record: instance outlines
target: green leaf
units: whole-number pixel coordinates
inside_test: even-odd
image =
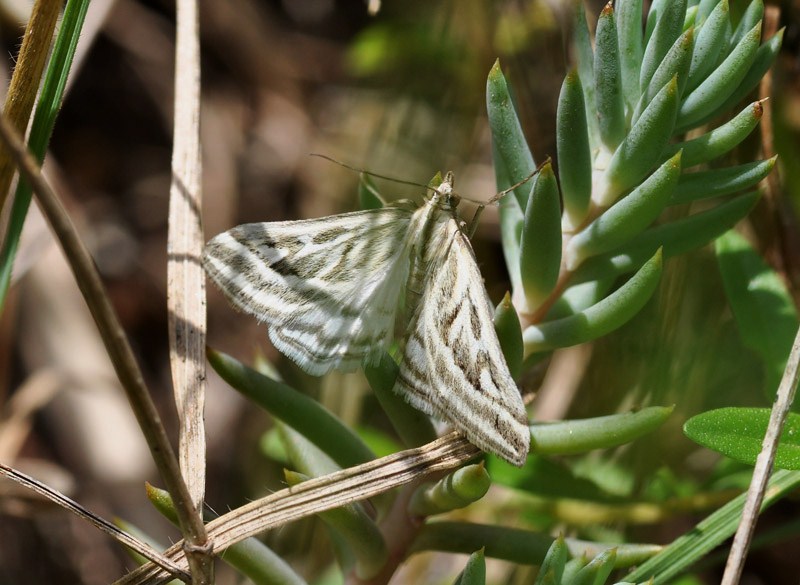
[[[639,73],[643,55],[642,6],[642,0],[617,0],[615,7],[618,37],[622,87],[627,110],[632,111],[640,96]]]
[[[464,569],[455,582],[455,585],[485,585],[486,581],[486,569],[484,552],[484,548],[482,548],[471,554]]]
[[[626,576],[627,580],[635,582],[655,576],[657,584],[671,583],[671,579],[684,572],[696,562],[735,533],[741,520],[746,494],[742,494],[693,527],[685,534],[675,540],[661,552],[639,566]],[[800,486],[800,473],[796,472],[778,470],[770,480],[761,509],[765,509]]]
[[[760,24],[754,27],[725,59],[701,84],[684,98],[681,104],[676,125],[680,131],[685,131],[696,126],[712,113],[731,96],[744,79],[755,60],[761,36],[761,29]]]
[[[414,516],[425,517],[444,513],[465,507],[482,498],[488,491],[491,481],[483,463],[464,466],[435,483],[421,486],[414,492],[409,503],[409,512]]]
[[[700,0],[697,11],[696,18],[696,22],[702,24],[708,18],[715,8],[719,4],[720,0]]]
[[[613,152],[624,138],[625,130],[625,117],[622,91],[620,66],[616,25],[612,6],[610,2],[603,8],[598,21],[595,40],[594,80],[598,121],[601,140],[607,149]]]
[[[626,444],[658,428],[670,415],[675,407],[650,407],[634,412],[586,419],[536,424],[531,427],[532,441],[532,450],[537,454],[560,455],[583,453],[596,449],[606,449]]]
[[[627,273],[640,267],[654,251],[663,246],[664,257],[668,258],[685,253],[710,242],[732,227],[747,215],[758,201],[761,194],[754,192],[735,197],[709,210],[648,229],[615,252],[589,259],[580,267],[573,276],[572,282],[576,284]]]
[[[760,100],[752,103],[730,121],[694,139],[670,145],[666,148],[666,153],[670,156],[679,151],[683,150],[682,161],[682,167],[687,168],[713,160],[728,152],[743,141],[752,131],[763,117],[763,107]]]
[[[651,172],[661,155],[673,131],[678,107],[677,79],[673,79],[661,89],[636,122],[626,138],[614,154],[604,176],[604,184],[598,188],[596,203],[603,207],[609,206],[626,190],[636,185]]]
[[[358,191],[360,204],[360,208],[364,210],[375,209],[380,209],[386,203],[378,191],[371,177],[365,173],[359,173],[359,187]]]
[[[768,397],[774,396],[786,365],[798,325],[798,315],[791,296],[779,275],[772,270],[742,236],[731,230],[716,241],[716,253],[726,295],[731,306],[743,344],[759,354],[767,373],[766,389]]]
[[[561,261],[561,214],[559,189],[549,160],[543,166],[534,180],[534,185],[526,207],[524,227],[522,233],[520,255],[520,272],[522,285],[527,304],[526,310],[530,312],[538,308],[553,290],[558,278]]]
[[[660,2],[656,8],[657,18],[651,35],[645,48],[640,74],[640,87],[647,87],[655,72],[672,46],[683,30],[683,26],[687,5],[686,0],[672,0],[667,2]],[[651,15],[648,15],[648,29],[650,25]]]
[[[685,91],[691,92],[703,81],[719,62],[719,56],[724,46],[723,40],[729,24],[729,7],[728,0],[721,0],[713,10],[698,31]]]
[[[328,455],[342,468],[349,467],[374,459],[374,455],[355,433],[316,401],[288,386],[261,374],[223,353],[208,348],[207,355],[210,364],[219,375],[231,386],[279,419],[299,432]]]
[[[594,57],[591,38],[588,27],[586,12],[583,2],[574,0],[573,42],[578,74],[584,94],[585,110],[585,117],[588,123],[589,141],[591,150],[599,149],[600,142],[596,103],[596,91],[594,85]]]
[[[36,106],[28,141],[28,148],[40,165],[43,161],[56,119],[60,110],[67,81],[89,5],[89,0],[67,0],[60,26],[44,76],[44,80]],[[0,308],[3,307],[10,284],[14,261],[23,227],[32,196],[32,189],[22,178],[18,183],[15,193],[8,226],[0,255]]]
[[[559,535],[553,543],[547,553],[540,567],[538,575],[534,585],[558,585],[562,582],[561,580],[568,557],[568,549],[563,536]]]
[[[729,46],[731,49],[736,46],[755,25],[762,21],[764,13],[764,5],[762,0],[753,0],[747,7],[730,39]]]
[[[498,339],[512,377],[517,378],[522,374],[523,352],[522,332],[519,317],[511,301],[508,291],[496,308],[494,318],[494,324]]]
[[[435,429],[429,417],[412,406],[405,398],[394,391],[395,382],[399,371],[398,366],[387,352],[383,351],[379,361],[375,363],[364,363],[364,373],[381,406],[406,447],[420,446],[437,438]]]
[[[346,542],[356,561],[355,566],[355,572],[359,579],[367,580],[377,575],[386,563],[389,556],[384,538],[375,522],[369,517],[359,504],[349,504],[341,507],[320,512],[316,515],[332,530]],[[310,477],[286,469],[284,473],[287,484],[291,487],[306,481]]]
[[[571,70],[566,76],[562,85],[558,103],[556,136],[557,144],[559,178],[564,204],[564,221],[566,229],[575,228],[581,224],[586,217],[589,208],[592,188],[592,166],[584,99],[580,79],[575,70]]]
[[[660,215],[673,193],[681,175],[681,153],[679,152],[660,167],[638,187],[625,197],[617,202],[587,227],[570,239],[565,252],[567,270],[573,270],[588,257],[604,253],[617,248],[645,229]]]
[[[630,320],[644,305],[654,292],[660,279],[662,263],[662,254],[660,250],[638,270],[638,272],[622,286],[603,300],[583,311],[574,315],[528,327],[523,333],[526,354],[583,343],[598,338],[611,332]]]
[[[695,442],[748,465],[754,465],[760,452],[770,419],[770,408],[735,408],[731,407],[704,412],[689,419],[684,426],[684,433]],[[800,470],[800,414],[789,412],[781,435],[775,458],[775,467],[781,469]]]
[[[603,585],[613,569],[615,568],[616,556],[616,549],[611,549],[601,553],[594,558],[586,565],[578,571],[571,583],[573,585]]]
[[[771,172],[777,159],[777,155],[768,159],[720,169],[682,174],[669,204],[673,205],[728,195],[756,185]]]
[[[694,29],[690,28],[677,39],[655,72],[650,82],[643,91],[641,98],[637,104],[632,118],[635,124],[643,111],[656,95],[673,77],[677,78],[679,96],[683,94],[688,76],[688,72],[693,52],[694,38]]]
[[[743,99],[755,88],[778,56],[782,43],[785,28],[783,28],[757,49],[756,55],[749,69],[737,88],[731,94],[717,109],[700,122],[703,123],[731,109]]]

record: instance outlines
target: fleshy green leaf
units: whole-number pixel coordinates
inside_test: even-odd
[[[366,514],[361,506],[356,504],[349,504],[341,507],[327,510],[317,514],[319,518],[345,541],[356,560],[355,565],[355,572],[359,579],[366,580],[375,576],[384,567],[389,555],[384,538],[374,521]],[[284,473],[288,486],[295,486],[310,478],[304,474],[298,473],[285,469]]]
[[[536,424],[531,427],[532,441],[532,450],[538,454],[564,455],[588,452],[592,450],[616,447],[630,442],[658,428],[672,413],[674,407],[648,407],[641,411],[580,420],[570,420],[552,423]]]
[[[483,464],[479,463],[463,467],[450,474],[432,485],[423,485],[414,492],[409,503],[409,511],[412,515],[422,517],[435,515],[466,507],[470,504],[482,498],[488,491],[491,484],[491,480]]]
[[[755,192],[735,197],[709,210],[648,229],[615,252],[589,259],[575,273],[572,280],[575,284],[627,273],[640,267],[657,248],[663,247],[664,257],[668,258],[682,254],[708,243],[735,225],[751,211],[760,197],[759,193]]]
[[[625,118],[618,47],[617,32],[612,4],[608,3],[604,8],[599,16],[595,38],[594,81],[600,136],[601,140],[607,149],[613,152],[623,139],[625,131]]]
[[[770,410],[766,408],[723,408],[702,413],[691,418],[684,424],[684,432],[693,441],[741,462],[754,465],[762,447],[770,417]],[[775,456],[775,467],[781,469],[800,470],[800,414],[789,412],[785,424]]]
[[[554,288],[558,278],[561,261],[561,216],[560,199],[557,182],[550,163],[546,162],[534,180],[534,184],[525,213],[525,221],[522,233],[520,255],[520,267],[521,281],[527,304],[526,310],[533,311],[547,298]]]
[[[636,107],[633,117],[634,124],[643,111],[656,95],[673,77],[677,78],[679,96],[683,94],[686,83],[694,45],[694,29],[690,28],[677,39],[658,67],[649,83],[643,90],[642,95]]]
[[[586,258],[613,250],[626,242],[649,226],[660,214],[670,199],[681,174],[681,153],[679,152],[660,167],[646,180],[629,194],[614,205],[583,230],[570,239],[565,252],[567,269],[573,270]]]
[[[665,150],[670,156],[682,149],[682,167],[687,168],[713,160],[728,152],[740,143],[752,132],[763,116],[763,107],[760,100],[752,103],[730,121],[694,139],[670,145]]]
[[[523,353],[522,331],[519,317],[512,303],[510,294],[507,292],[503,299],[496,308],[494,318],[494,323],[500,344],[510,372],[515,379],[522,373]]]
[[[412,406],[401,396],[394,391],[395,382],[400,369],[388,353],[383,351],[379,362],[371,364],[364,364],[364,373],[381,406],[403,442],[408,447],[420,446],[435,439],[437,435],[430,418]]]
[[[742,15],[738,24],[731,37],[729,45],[732,48],[736,46],[755,25],[762,21],[764,13],[764,5],[762,0],[752,0]]]
[[[565,77],[559,97],[557,115],[557,145],[559,178],[564,204],[564,225],[567,230],[578,227],[586,217],[589,208],[592,186],[591,156],[585,110],[585,102],[580,79],[573,69]]]
[[[681,104],[676,125],[681,132],[696,126],[730,97],[744,79],[755,60],[761,36],[760,22],[744,38],[725,59],[700,85],[685,97]]]
[[[732,167],[692,173],[687,173],[681,176],[670,203],[672,205],[728,195],[756,185],[768,175],[774,167],[777,156],[768,159],[744,164]]]
[[[316,401],[288,386],[261,374],[223,353],[208,349],[207,356],[210,364],[221,377],[234,388],[279,419],[299,432],[328,455],[341,467],[350,467],[373,459],[374,455],[355,433]]]
[[[606,580],[614,568],[616,560],[616,549],[611,549],[601,553],[594,558],[577,573],[571,583],[575,585],[602,585]]]
[[[687,5],[686,0],[672,0],[667,2],[659,2],[656,10],[657,18],[651,35],[645,48],[640,74],[640,87],[647,87],[655,72],[672,46],[683,30],[684,19]],[[648,28],[650,25],[650,21],[653,10],[651,7],[651,12],[648,16]]]
[[[632,111],[640,96],[639,73],[643,55],[642,6],[642,0],[617,0],[615,7],[615,13],[617,25],[622,86],[624,99],[628,110]]]
[[[673,131],[678,107],[677,79],[673,79],[661,89],[634,125],[626,138],[614,154],[604,175],[605,183],[599,187],[596,201],[601,207],[609,206],[626,190],[636,185],[649,174],[659,159]]]
[[[594,58],[593,49],[587,22],[587,16],[583,2],[574,0],[574,26],[573,39],[577,69],[584,95],[585,108],[589,134],[589,142],[592,150],[599,148],[600,142],[596,103],[596,91],[594,85]]]
[[[456,580],[454,585],[485,585],[486,581],[486,569],[484,552],[484,548],[482,548],[471,554],[464,569]]]
[[[528,327],[523,333],[526,354],[562,347],[574,345],[595,339],[611,332],[630,320],[644,305],[654,292],[660,279],[662,263],[662,254],[660,249],[632,278],[610,295],[598,303],[581,312],[574,315]]]
[[[685,91],[691,92],[703,81],[719,62],[719,56],[724,46],[725,32],[729,26],[729,7],[728,0],[722,0],[716,6],[700,28],[697,34]]]
[[[783,374],[798,324],[798,315],[791,296],[780,277],[764,261],[742,236],[730,230],[716,241],[716,252],[726,294],[732,309],[743,344],[757,353],[763,361],[767,375],[766,388],[768,397],[774,395]]]
[[[565,540],[561,534],[553,543],[548,551],[546,556],[540,567],[539,573],[534,585],[560,585],[566,562],[568,558],[568,550]]]

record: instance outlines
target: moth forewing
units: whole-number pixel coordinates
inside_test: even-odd
[[[241,225],[212,239],[205,249],[204,264],[212,280],[221,288],[234,306],[266,322],[274,346],[311,374],[321,375],[333,369],[352,370],[397,337],[401,342],[400,373],[394,389],[420,410],[449,422],[477,446],[518,466],[524,463],[531,440],[523,402],[506,364],[493,325],[493,313],[472,249],[456,210],[460,198],[453,191],[453,175],[449,172],[439,187],[432,189],[423,206],[413,211],[403,204],[310,220]]]

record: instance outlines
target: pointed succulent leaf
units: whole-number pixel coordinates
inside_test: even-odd
[[[742,41],[708,77],[682,101],[679,111],[677,125],[680,130],[684,131],[694,127],[713,112],[730,97],[744,79],[755,59],[759,46],[761,31],[760,23],[749,31]]]
[[[693,48],[694,29],[690,28],[678,38],[659,66],[649,84],[644,90],[640,99],[636,106],[632,119],[635,125],[642,112],[653,99],[659,90],[663,88],[673,77],[677,76],[679,96],[683,94],[683,88],[686,82]]]
[[[669,145],[666,149],[666,153],[670,156],[679,151],[683,150],[682,161],[682,167],[689,168],[716,159],[729,151],[739,144],[751,133],[763,116],[763,105],[759,100],[749,105],[733,119],[701,136],[687,141]]]
[[[534,585],[560,585],[565,565],[567,561],[569,551],[563,536],[559,535],[549,549],[545,558],[540,567],[538,575]]]
[[[359,178],[359,187],[358,192],[359,194],[360,208],[364,210],[383,208],[385,201],[378,191],[371,177],[365,173],[360,173]]]
[[[594,55],[591,38],[588,27],[586,11],[582,1],[573,1],[574,11],[574,31],[573,38],[575,57],[577,64],[577,69],[584,95],[584,100],[589,133],[590,146],[592,150],[599,148],[600,143],[594,82]]]
[[[617,27],[622,88],[626,109],[632,111],[639,98],[640,93],[639,72],[643,55],[642,6],[644,0],[618,0],[615,7],[615,12]]]
[[[683,30],[684,32],[696,25],[697,6],[688,6],[683,25]]]
[[[574,273],[572,283],[590,282],[599,278],[628,273],[639,268],[656,249],[663,247],[664,257],[668,258],[682,254],[711,242],[744,218],[756,204],[760,196],[758,192],[752,192],[735,197],[711,209],[677,220],[648,229],[617,250],[588,260]]]
[[[560,199],[557,182],[550,162],[546,162],[534,180],[534,184],[525,214],[525,224],[522,234],[520,256],[520,268],[523,290],[528,306],[527,311],[535,310],[547,297],[552,291],[557,281],[561,262],[561,220]]]
[[[546,322],[528,327],[523,333],[526,354],[579,344],[592,340],[607,334],[626,323],[642,308],[652,295],[656,288],[660,279],[662,264],[662,254],[660,250],[649,260],[622,286],[600,302],[577,314],[553,321]]]
[[[740,20],[730,39],[729,47],[732,48],[736,46],[755,25],[762,21],[764,14],[764,4],[762,0],[752,0],[745,11],[742,15]]]
[[[612,203],[626,190],[636,185],[648,174],[659,159],[673,131],[678,107],[678,98],[677,81],[675,77],[662,88],[642,114],[626,138],[614,154],[604,176],[604,184],[598,188],[596,203],[602,207],[607,207]]]
[[[716,7],[720,2],[720,0],[700,0],[697,5],[696,23],[701,25],[708,19],[710,15]]]
[[[503,299],[496,308],[494,318],[494,324],[502,350],[512,377],[517,378],[522,372],[523,353],[522,334],[519,317],[512,303],[510,294],[507,292]]]
[[[261,374],[223,353],[209,349],[206,354],[210,364],[219,375],[235,389],[282,421],[291,426],[324,451],[341,467],[349,467],[374,459],[375,455],[351,429],[313,399],[284,384]]]
[[[686,0],[674,0],[667,2],[659,3],[659,14],[652,33],[645,48],[643,60],[640,72],[640,87],[646,87],[660,64],[683,30],[683,26],[687,3]],[[650,20],[648,15],[648,25]]]
[[[485,585],[486,581],[486,570],[484,548],[482,548],[471,554],[464,569],[453,584],[455,585]]]
[[[761,256],[747,241],[743,236],[732,230],[715,240],[716,254],[726,296],[733,312],[740,337],[744,345],[759,355],[766,371],[766,394],[771,402],[786,366],[786,364],[798,326],[798,315],[791,295],[779,275],[769,267]],[[800,406],[795,402],[794,410]]]
[[[511,95],[511,89],[497,60],[489,73],[487,81],[487,112],[492,136],[493,152],[499,159],[505,172],[504,179],[511,182],[504,185],[497,184],[503,190],[529,176],[536,168],[533,157],[527,144]],[[520,209],[525,209],[529,187],[523,184],[514,190],[514,198],[518,202]]]
[[[607,252],[618,247],[646,228],[659,216],[671,197],[681,174],[681,153],[679,152],[661,166],[646,180],[629,194],[614,205],[583,230],[570,239],[565,252],[567,270],[573,270],[586,258]]]
[[[415,491],[409,502],[409,511],[413,516],[425,517],[449,512],[453,510],[463,508],[482,498],[488,491],[491,484],[491,480],[484,464],[480,463],[466,466],[459,469],[434,483],[421,486]]]
[[[616,549],[610,549],[599,554],[593,559],[577,573],[571,583],[574,585],[603,585],[614,568],[616,560]]]
[[[361,506],[352,504],[320,512],[318,515],[322,521],[340,536],[348,545],[356,560],[355,567],[355,572],[359,579],[364,580],[372,579],[383,567],[388,559],[388,549],[380,530],[372,519],[366,514]],[[285,480],[289,486],[297,485],[309,479],[307,475],[288,470],[284,470]]]
[[[700,122],[703,123],[731,109],[749,94],[758,84],[777,58],[783,40],[784,28],[782,28],[772,37],[758,48],[755,58],[743,80],[724,102],[713,112]]]
[[[598,21],[595,39],[594,80],[598,122],[601,141],[608,150],[613,152],[622,140],[625,132],[625,117],[618,46],[617,31],[612,4],[609,2],[602,11]]]
[[[725,168],[684,174],[680,178],[678,186],[674,191],[670,204],[680,204],[703,199],[725,196],[754,186],[766,177],[774,167],[777,156],[768,159]]]
[[[364,373],[382,408],[405,446],[410,447],[420,446],[435,439],[437,434],[430,418],[415,408],[405,399],[394,391],[395,382],[399,369],[397,365],[387,352],[383,351],[379,361],[375,363],[364,363]]]
[[[659,19],[669,1],[670,0],[654,0],[650,3],[650,7],[648,11],[646,22],[643,48],[649,43],[655,28],[657,20]],[[639,68],[641,70],[641,62]]]
[[[579,226],[586,217],[589,208],[592,184],[591,156],[585,110],[585,102],[580,80],[575,70],[571,70],[565,78],[559,97],[557,115],[557,145],[559,178],[564,204],[564,227],[568,230]]]
[[[649,407],[638,411],[601,417],[577,420],[570,420],[551,423],[535,424],[531,427],[532,443],[537,454],[552,455],[565,455],[583,453],[596,449],[607,449],[629,443],[641,436],[651,432],[663,424],[673,411],[674,407]]]
[[[715,8],[699,29],[697,34],[685,92],[691,92],[702,82],[718,63],[718,59],[723,47],[723,41],[730,17],[728,0],[722,0]]]

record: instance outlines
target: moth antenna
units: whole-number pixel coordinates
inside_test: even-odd
[[[543,166],[551,162],[551,158],[549,156],[541,164],[537,166],[535,170],[523,179],[510,187],[496,194],[486,202],[478,203],[478,206],[468,228],[467,233],[471,240],[477,227],[478,221],[486,206],[495,204],[498,201],[504,196],[530,180],[539,173]]]
[[[309,156],[318,157],[339,165],[350,170],[374,177],[402,184],[420,187],[437,191],[427,185],[394,177],[381,174],[355,167],[326,155],[317,153],[310,153]]]

